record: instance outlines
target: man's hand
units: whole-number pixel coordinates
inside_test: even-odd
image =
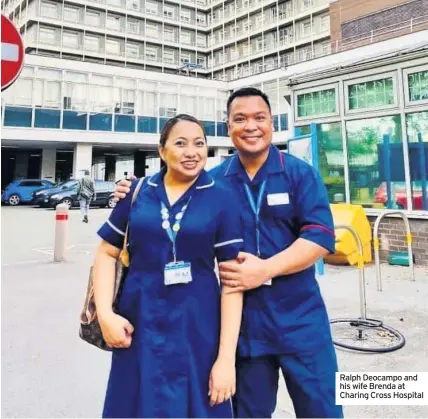
[[[263,284],[271,278],[268,266],[267,261],[259,258],[254,255],[244,252],[240,252],[237,258],[239,264],[231,262],[223,262],[219,264],[219,273],[222,284],[227,286],[233,288],[233,292],[239,292],[257,288]]]
[[[132,175],[129,180],[125,179],[120,180],[119,182],[116,186],[114,190],[114,199],[116,202],[126,197],[126,195],[130,192],[131,182],[131,181],[136,179],[136,177]]]

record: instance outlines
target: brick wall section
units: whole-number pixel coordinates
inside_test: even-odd
[[[384,9],[390,8],[394,6],[401,5],[405,6],[405,4],[409,5],[413,3],[421,1],[419,0],[359,0],[339,0],[330,4],[330,12],[331,38],[332,42],[337,41],[342,39],[342,24],[363,17],[369,17],[366,15],[374,14]],[[420,16],[428,14],[428,11],[425,5],[425,9],[421,10],[419,14]],[[415,30],[422,30],[419,28],[415,28]],[[399,35],[391,35],[395,37]]]
[[[342,39],[360,36],[374,30],[408,21],[412,18],[416,18],[428,14],[428,0],[415,0],[405,4],[392,7],[382,11],[355,19],[354,20],[342,23]]]
[[[389,253],[389,251],[398,251],[407,252],[407,243],[405,237],[405,231],[403,219],[392,217],[385,217],[381,222],[379,228],[380,250],[380,257],[382,262],[387,262]],[[414,219],[409,219],[410,227],[413,239],[413,252],[415,256],[417,265],[423,265],[428,266],[428,220]],[[373,229],[376,218],[369,216],[368,218]]]

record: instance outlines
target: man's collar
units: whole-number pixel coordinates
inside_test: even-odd
[[[285,169],[284,157],[282,152],[275,146],[272,143],[270,146],[268,158],[262,167],[267,165],[267,173],[271,174],[283,172]],[[233,156],[229,159],[224,176],[228,177],[239,173],[243,170],[245,173],[245,170],[240,160],[237,152],[235,152]]]
[[[213,178],[209,173],[204,170],[202,170],[196,182],[196,189],[200,190],[201,189],[206,189],[211,187],[215,185],[215,182]],[[166,172],[167,168],[165,165],[161,170],[149,178],[148,185],[155,188],[159,186],[159,184],[163,182],[163,178]]]

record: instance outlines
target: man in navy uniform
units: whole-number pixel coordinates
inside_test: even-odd
[[[211,171],[214,178],[228,185],[238,196],[242,205],[241,215],[244,225],[244,250],[238,257],[240,264],[220,263],[219,269],[222,282],[239,290],[245,290],[244,307],[237,357],[237,390],[234,399],[235,417],[270,417],[276,408],[279,374],[281,370],[294,406],[296,417],[336,418],[343,417],[342,407],[335,405],[335,375],[337,364],[326,308],[315,275],[314,263],[320,258],[334,251],[335,243],[334,227],[325,186],[317,171],[305,162],[289,154],[282,153],[272,144],[273,120],[268,96],[256,88],[242,88],[232,93],[227,102],[228,132],[237,151],[234,155]],[[129,190],[129,182],[121,181],[116,190],[116,196],[121,199]]]

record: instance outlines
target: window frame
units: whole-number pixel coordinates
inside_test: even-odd
[[[424,105],[428,104],[428,99],[425,99],[417,101],[410,101],[410,94],[409,90],[410,88],[409,79],[409,75],[415,73],[426,71],[428,71],[428,65],[424,64],[418,66],[406,68],[402,70],[403,72],[404,97],[405,107],[409,107],[412,108],[416,106]]]
[[[344,102],[345,115],[362,114],[362,113],[373,112],[373,110],[389,110],[398,109],[399,105],[398,98],[398,92],[397,71],[384,72],[385,73],[356,78],[347,80],[344,80]],[[382,80],[392,78],[394,98],[394,103],[390,105],[377,106],[373,107],[369,107],[361,109],[349,109],[349,86],[354,85],[365,83],[373,81],[378,81]]]
[[[340,109],[339,86],[339,82],[335,82],[323,85],[299,90],[295,90],[293,93],[293,102],[295,111],[294,114],[294,122],[307,121],[311,121],[315,119],[321,118],[340,117]],[[335,94],[336,111],[334,112],[319,114],[315,114],[308,116],[298,116],[298,96],[305,94],[324,91],[325,90],[330,90],[334,88]]]

